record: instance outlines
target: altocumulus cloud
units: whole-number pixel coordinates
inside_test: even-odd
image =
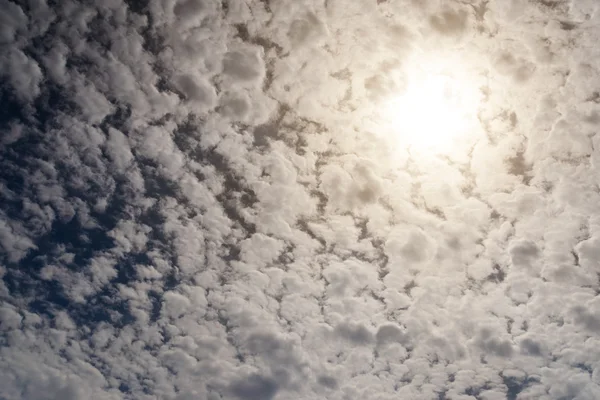
[[[445,1],[377,0],[346,1],[224,0],[96,1],[0,0],[0,399],[230,399],[234,400],[335,399],[600,399],[600,140],[596,133],[600,125],[600,7],[595,0],[517,0]],[[483,135],[452,154],[418,154],[393,147],[366,122],[386,98],[404,89],[403,70],[419,53],[458,58],[482,80],[477,116]]]

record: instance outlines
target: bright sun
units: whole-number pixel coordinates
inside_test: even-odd
[[[406,72],[405,79],[407,83],[402,93],[393,96],[386,101],[380,111],[386,130],[393,136],[397,146],[407,148],[411,151],[434,153],[451,153],[462,147],[466,142],[470,142],[476,131],[477,121],[477,112],[481,99],[481,93],[471,79],[463,73],[459,73],[448,68],[440,70],[421,68],[411,68]]]

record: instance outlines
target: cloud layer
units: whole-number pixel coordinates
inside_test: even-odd
[[[188,1],[0,1],[0,263],[0,398],[5,399],[399,399],[600,399],[600,197],[596,130],[600,124],[599,4],[593,0],[429,1],[396,0],[346,1],[225,0],[221,2]],[[481,131],[447,154],[421,154],[393,145],[393,138],[380,134],[375,116],[387,97],[404,89],[407,68],[428,55],[461,64],[483,95],[476,117]]]

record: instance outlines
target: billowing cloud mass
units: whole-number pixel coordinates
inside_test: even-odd
[[[322,0],[158,0],[154,1],[0,0],[0,399],[171,399],[175,400],[396,399],[515,399],[591,400],[600,398],[600,141],[600,3],[594,0]],[[397,144],[378,118],[388,98],[402,92],[411,80],[406,71],[447,64],[468,78],[481,98],[471,111],[478,132],[437,152],[415,151]],[[434,109],[420,112],[434,121],[439,116]]]

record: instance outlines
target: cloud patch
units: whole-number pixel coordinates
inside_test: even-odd
[[[598,6],[592,1],[486,1],[479,4],[399,1],[343,2],[279,1],[45,2],[20,3],[0,0],[0,99],[0,397],[8,399],[293,399],[382,398],[440,399],[599,398],[597,337],[600,333],[597,158],[598,92]],[[451,75],[455,63],[473,82],[481,102],[473,107],[477,134],[444,154],[404,148],[378,117],[389,98],[401,93],[410,80],[410,68]]]

